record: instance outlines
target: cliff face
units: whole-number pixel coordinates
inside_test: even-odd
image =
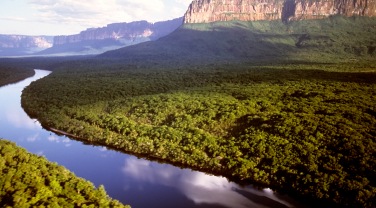
[[[376,0],[194,0],[189,7],[184,17],[184,23],[203,23],[219,21],[225,21],[238,20],[245,21],[268,20],[280,20],[284,21],[304,19],[317,19],[327,17],[331,15],[337,15],[351,16],[355,15],[366,16],[376,16]]]
[[[105,27],[99,28],[93,28],[85,30],[80,33],[75,35],[61,36],[56,36],[54,39],[54,46],[57,46],[67,44],[76,43],[84,41],[101,40],[116,40],[130,42],[134,41],[137,42],[137,39],[147,39],[154,40],[166,35],[178,28],[182,24],[183,20],[182,18],[178,18],[173,20],[161,22],[154,23],[150,23],[145,21],[140,21],[128,23],[118,23],[110,24]]]
[[[10,49],[31,48],[39,48],[43,49],[47,48],[52,47],[53,41],[53,37],[47,36],[35,36],[15,35],[0,35],[0,48],[6,49]]]

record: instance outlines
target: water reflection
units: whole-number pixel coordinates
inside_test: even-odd
[[[97,186],[103,183],[108,194],[122,202],[131,204],[132,208],[155,207],[203,208],[226,207],[237,207],[241,208],[250,207],[301,207],[294,203],[267,190],[263,191],[257,190],[250,187],[243,188],[233,183],[229,183],[225,178],[212,176],[202,173],[185,169],[181,169],[167,164],[161,164],[140,159],[135,157],[110,150],[104,147],[95,147],[81,143],[45,130],[41,126],[38,121],[29,118],[21,108],[20,99],[22,89],[33,81],[49,74],[50,72],[36,69],[36,75],[19,83],[0,88],[0,137],[12,140],[32,153],[44,156],[49,160],[64,166],[79,176],[91,181]]]
[[[18,128],[35,129],[41,128],[39,122],[33,120],[28,117],[25,113],[21,112],[20,112],[15,108],[13,107],[9,109],[8,108],[5,114],[7,121],[11,123],[14,126]]]
[[[126,158],[122,170],[126,178],[131,178],[138,181],[147,182],[151,184],[161,184],[165,186],[176,188],[188,198],[198,205],[213,204],[223,207],[236,208],[244,208],[255,207],[259,208],[266,207],[294,207],[296,206],[285,200],[278,198],[270,189],[260,190],[254,189],[251,187],[241,187],[234,183],[228,182],[227,178],[212,176],[199,172],[186,169],[177,169],[170,165],[164,164],[160,164],[157,166],[153,163],[135,158]]]

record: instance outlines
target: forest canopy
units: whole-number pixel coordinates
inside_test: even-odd
[[[0,207],[95,207],[129,207],[122,204],[119,201],[111,199],[107,194],[103,186],[96,187],[90,182],[78,177],[63,167],[48,161],[45,158],[29,153],[24,149],[11,142],[0,138]],[[8,64],[0,64],[0,86],[19,81],[35,74],[34,70],[25,68],[18,67]]]
[[[63,167],[48,161],[42,157],[28,153],[25,149],[18,147],[13,143],[0,138],[0,171],[2,175],[0,178],[0,206],[3,207],[90,207],[115,207],[120,208],[129,206],[122,205],[119,201],[111,199],[107,194],[103,186],[96,187],[91,183],[81,178],[76,177],[74,174]]]
[[[76,135],[81,140],[111,147],[122,151],[181,165],[199,170],[222,175],[239,182],[257,184],[323,202],[333,203],[339,206],[353,206],[371,207],[375,206],[376,180],[375,156],[376,146],[375,140],[376,132],[376,75],[372,71],[376,67],[369,63],[343,64],[312,64],[218,65],[212,64],[199,67],[163,67],[152,65],[143,67],[114,63],[110,64],[104,60],[93,60],[80,65],[67,63],[42,80],[33,83],[25,89],[22,98],[22,105],[30,115],[37,117],[44,126],[57,129]]]
[[[23,80],[24,79],[28,77],[33,76],[35,72],[34,71],[33,69],[22,68],[20,67],[15,67],[11,65],[2,63],[0,63],[0,87],[5,85],[8,84]]]

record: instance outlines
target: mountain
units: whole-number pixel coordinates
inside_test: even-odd
[[[316,61],[326,62],[376,58],[376,17],[358,17],[332,16],[324,19],[292,21],[287,24],[280,20],[264,21],[235,21],[192,24],[186,24],[167,36],[156,41],[143,43],[100,54],[100,57],[128,59],[131,61],[136,60],[148,60],[160,63],[161,62],[171,63],[175,62],[184,63],[203,63],[273,61]]]
[[[53,47],[45,50],[37,54],[41,54],[70,55],[81,54],[98,54],[106,51],[140,43],[142,42],[155,40],[170,33],[183,24],[183,17],[171,20],[153,23],[145,21],[139,21],[127,23],[118,23],[110,24],[105,27],[99,28],[91,28],[74,35],[62,36],[58,36],[54,37],[54,43]]]
[[[16,56],[29,55],[46,49],[52,47],[53,43],[53,36],[37,36],[15,35],[1,35],[0,33],[0,56]]]
[[[285,22],[292,20],[311,19],[322,19],[333,15],[354,16],[376,16],[376,0],[194,0],[189,7],[184,17],[184,23],[203,23],[219,21],[225,21],[238,20],[245,21],[268,20],[281,20]]]
[[[152,23],[145,21],[139,21],[127,23],[114,23],[101,28],[91,28],[74,35],[46,36],[7,35],[0,35],[0,56],[12,56],[45,55],[76,55],[99,54],[109,50],[112,50],[131,45],[137,44],[143,42],[156,40],[171,33],[183,24],[183,17],[171,20]]]

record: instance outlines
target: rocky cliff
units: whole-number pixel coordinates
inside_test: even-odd
[[[16,35],[0,35],[0,48],[7,49],[28,48],[40,48],[44,49],[47,48],[52,47],[53,43],[53,37],[49,36],[36,36]]]
[[[183,22],[183,18],[177,18],[177,19],[166,21],[154,23],[150,23],[146,21],[140,21],[128,23],[118,23],[110,24],[105,27],[99,28],[93,28],[85,30],[78,34],[65,36],[56,36],[54,39],[54,46],[81,42],[85,41],[102,40],[114,40],[126,42],[140,42],[139,39],[146,40],[154,40],[166,35],[170,33],[179,27]]]
[[[34,54],[34,53],[42,51],[49,48],[53,46],[53,36],[38,36],[16,35],[7,35],[3,34],[5,35],[0,35],[0,56],[24,56]]]
[[[376,16],[376,0],[194,0],[189,7],[184,17],[184,23],[203,23],[219,21],[223,21],[240,20],[245,21],[268,20],[280,20],[284,21],[304,19],[317,19],[327,17],[331,15],[338,15],[351,16],[355,15],[366,16]]]

